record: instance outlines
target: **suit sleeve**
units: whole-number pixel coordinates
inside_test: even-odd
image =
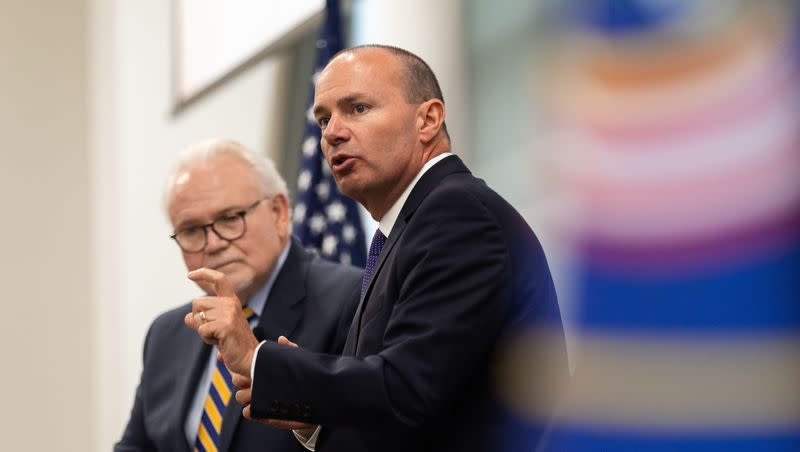
[[[489,353],[502,323],[510,288],[508,250],[501,230],[486,207],[472,194],[463,190],[441,190],[430,194],[417,210],[394,249],[395,274],[387,275],[399,285],[380,353],[362,358],[315,354],[306,350],[283,347],[268,343],[261,347],[256,363],[252,410],[257,416],[289,418],[331,426],[358,427],[435,428],[443,422],[473,376],[485,370]]]
[[[151,451],[155,452],[156,448],[145,430],[144,417],[144,409],[141,394],[141,380],[135,394],[134,402],[130,417],[122,436],[119,442],[114,445],[114,452],[140,452]],[[146,337],[143,352],[143,361],[146,362],[144,357],[147,353],[150,336],[152,332],[152,325]]]

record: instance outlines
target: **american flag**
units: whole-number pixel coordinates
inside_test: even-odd
[[[293,217],[294,232],[305,247],[316,249],[324,258],[363,267],[366,260],[366,243],[358,206],[352,199],[345,197],[339,192],[329,167],[325,162],[320,147],[320,131],[312,112],[314,85],[320,73],[331,57],[342,48],[342,38],[338,0],[326,0],[326,18],[317,41],[317,58],[314,73],[311,80],[311,91],[306,112],[306,129],[302,144],[300,166],[297,183],[297,194]]]

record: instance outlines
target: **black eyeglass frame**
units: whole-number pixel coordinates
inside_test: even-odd
[[[269,196],[261,198],[242,210],[234,212],[232,214],[219,217],[212,222],[202,225],[192,226],[173,232],[169,237],[174,240],[179,247],[183,252],[193,254],[203,252],[208,244],[208,229],[211,228],[217,236],[224,240],[233,241],[238,239],[245,235],[247,231],[247,226],[246,215],[256,208],[262,202],[270,198]],[[203,246],[197,250],[186,250],[179,240],[178,235],[191,228],[201,228],[203,232]],[[219,232],[215,226],[215,224],[223,219],[224,217],[237,216],[241,219],[243,227],[241,233],[232,237],[227,237]]]

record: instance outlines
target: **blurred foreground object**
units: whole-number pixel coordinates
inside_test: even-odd
[[[565,1],[547,75],[534,80],[544,102],[552,155],[551,176],[569,215],[561,218],[561,228],[574,256],[573,278],[579,307],[574,377],[547,444],[540,449],[549,451],[752,450],[767,451],[800,450],[800,64],[800,31],[797,2],[770,1],[605,1]]]

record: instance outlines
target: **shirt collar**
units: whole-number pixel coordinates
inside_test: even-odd
[[[379,221],[378,228],[384,236],[388,238],[401,210],[412,190],[419,180],[430,168],[443,159],[454,154],[447,152],[441,154],[426,162],[419,172],[392,206]]]
[[[262,313],[273,284],[283,266],[288,255],[291,243],[291,240],[289,240],[283,251],[282,251],[270,276],[266,282],[248,301],[247,305],[260,317]]]

